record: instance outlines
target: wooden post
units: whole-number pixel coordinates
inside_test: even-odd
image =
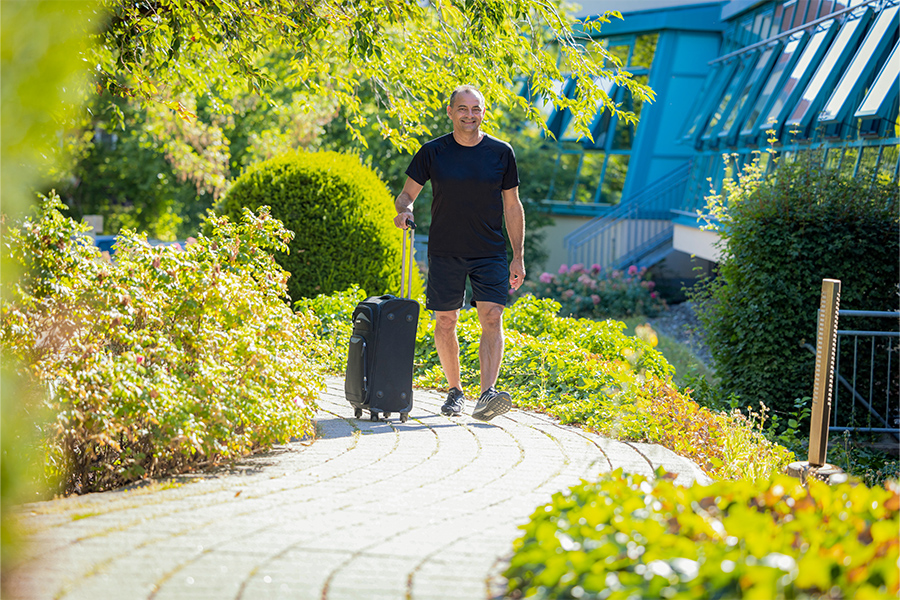
[[[828,430],[832,400],[837,336],[838,315],[841,281],[832,279],[823,279],[818,321],[815,373],[808,459],[809,465],[815,467],[825,466],[828,440]]]

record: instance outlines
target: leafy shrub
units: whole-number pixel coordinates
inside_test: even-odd
[[[504,312],[506,335],[504,361],[497,384],[510,392],[518,406],[547,412],[567,423],[579,424],[615,438],[659,443],[698,463],[712,477],[724,479],[767,476],[779,471],[794,458],[790,452],[765,438],[762,432],[764,417],[746,418],[738,412],[724,413],[701,408],[671,383],[672,367],[654,347],[654,334],[648,327],[639,329],[637,338],[623,335],[623,323],[558,317],[559,304],[552,300],[525,296]],[[338,374],[345,368],[352,309],[363,295],[357,288],[345,293],[303,301],[303,309],[313,312],[320,320],[320,334],[331,337],[333,361],[328,366]],[[434,322],[426,311],[421,311],[416,344],[416,385],[438,389],[446,385],[434,344]],[[458,324],[462,381],[467,390],[477,390],[479,379],[478,355],[480,332],[476,310],[462,311]]]
[[[257,209],[269,205],[273,215],[295,234],[289,252],[279,250],[275,255],[280,265],[291,274],[287,287],[293,299],[331,293],[356,285],[374,295],[400,291],[401,233],[392,223],[395,212],[389,191],[370,168],[361,165],[358,157],[334,152],[309,153],[299,152],[284,155],[255,165],[238,178],[225,197],[220,210],[233,219],[240,217],[243,208]],[[413,288],[415,294],[421,289],[420,276],[415,269]]]
[[[632,266],[625,272],[617,270],[605,271],[597,264],[588,269],[579,263],[569,267],[563,263],[555,275],[545,272],[540,275],[538,281],[527,280],[519,290],[517,296],[532,295],[538,298],[551,298],[560,304],[560,316],[592,318],[620,318],[637,315],[656,317],[665,307],[665,301],[654,291],[654,282],[648,279],[647,269]]]
[[[780,475],[761,482],[731,481],[685,487],[673,484],[672,477],[660,471],[656,480],[617,471],[593,483],[585,483],[554,495],[551,502],[537,509],[514,546],[515,553],[505,574],[509,580],[509,597],[609,599],[644,598],[896,598],[898,591],[898,528],[900,524],[900,489],[895,482],[888,489],[846,484],[831,487],[814,479],[804,486],[799,480]]]
[[[794,163],[782,164],[774,175],[765,177],[758,161],[748,165],[735,181],[726,181],[724,193],[707,199],[710,213],[718,222],[722,255],[718,278],[698,287],[693,294],[724,395],[738,394],[744,402],[761,402],[780,412],[790,414],[794,397],[811,396],[814,377],[814,355],[799,346],[805,341],[815,347],[818,305],[822,278],[841,279],[841,309],[890,311],[898,307],[897,257],[900,253],[900,204],[896,181],[847,176],[823,168],[809,156]],[[883,323],[868,327],[860,321],[860,329],[878,329]],[[896,374],[889,389],[898,389]]]
[[[88,239],[79,235],[87,228],[61,215],[58,197],[44,198],[37,217],[3,233],[9,254],[21,264],[23,276],[15,285],[12,300],[2,307],[3,349],[24,364],[31,376],[51,391],[45,400],[55,420],[45,428],[48,477],[62,477],[61,492],[105,490],[138,479],[230,458],[297,436],[313,433],[316,391],[321,379],[313,359],[318,346],[310,317],[292,312],[284,301],[287,276],[274,261],[268,250],[284,248],[291,234],[265,210],[245,213],[240,224],[211,216],[211,236],[202,236],[185,248],[148,246],[143,238],[125,230],[118,239],[115,263],[104,259]]]

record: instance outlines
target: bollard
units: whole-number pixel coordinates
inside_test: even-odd
[[[832,402],[840,293],[841,281],[832,279],[823,279],[818,318],[815,375],[808,458],[806,462],[790,463],[787,473],[805,480],[808,475],[829,480],[843,473],[840,469],[825,463],[828,440],[828,427]],[[835,479],[844,480],[846,476]]]

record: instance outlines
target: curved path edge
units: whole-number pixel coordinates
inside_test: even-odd
[[[317,424],[319,438],[313,443],[295,441],[213,473],[185,475],[122,490],[29,504],[19,508],[17,521],[28,536],[27,554],[4,591],[22,600],[239,599],[317,599],[479,600],[502,597],[506,585],[502,573],[522,524],[556,492],[618,468],[651,476],[659,466],[677,475],[676,482],[686,485],[710,481],[697,465],[659,446],[615,441],[561,423],[546,415],[516,409],[485,424],[471,418],[472,401],[463,416],[451,419],[440,414],[443,393],[416,389],[413,409],[408,422],[356,420],[343,394],[343,380],[331,377],[321,395]]]

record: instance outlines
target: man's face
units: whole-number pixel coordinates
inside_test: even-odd
[[[454,130],[461,133],[472,133],[478,131],[482,122],[484,115],[484,106],[479,96],[469,91],[464,91],[457,94],[453,105],[448,107],[447,112],[454,126]]]

